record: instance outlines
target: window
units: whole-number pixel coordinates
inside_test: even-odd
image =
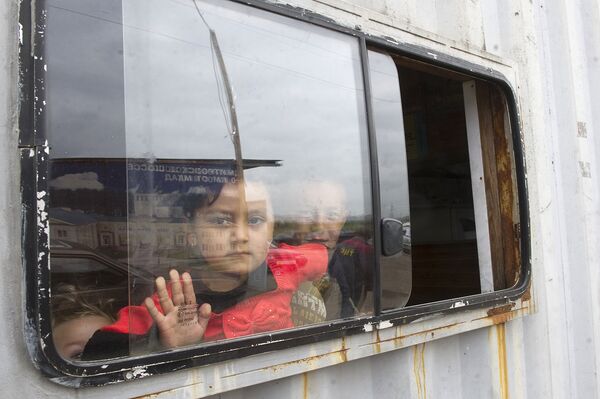
[[[519,265],[518,221],[515,217],[517,207],[514,183],[514,159],[511,152],[512,144],[506,101],[498,87],[483,80],[388,53],[369,51],[375,125],[378,137],[380,183],[382,200],[382,217],[394,218],[398,208],[394,201],[403,196],[398,192],[388,194],[388,190],[408,191],[410,199],[410,223],[403,223],[405,241],[409,242],[412,255],[412,284],[408,306],[505,289],[515,284]],[[397,265],[387,266],[384,259],[382,263],[382,300],[385,304],[385,293],[397,286],[395,280],[383,277],[386,272],[398,272]],[[389,280],[394,286],[386,290],[385,285]],[[398,176],[407,176],[407,181],[398,181]],[[407,148],[400,153],[397,148]]]
[[[432,66],[421,57],[355,32],[312,24],[233,1],[213,0],[46,0],[44,58],[45,117],[36,120],[48,143],[48,157],[39,161],[47,173],[49,232],[40,231],[39,242],[49,244],[50,260],[36,253],[34,271],[42,274],[39,287],[30,281],[31,293],[51,287],[52,295],[36,297],[43,321],[39,327],[46,356],[59,375],[84,376],[93,384],[125,378],[121,371],[148,364],[169,365],[184,361],[187,367],[363,331],[365,323],[403,323],[409,315],[445,312],[453,299],[484,307],[522,294],[527,282],[521,259],[524,212],[518,200],[521,164],[512,139],[517,129],[502,80],[476,69],[468,74],[452,63]],[[84,345],[68,350],[64,344],[75,332],[70,323],[85,320]]]
[[[136,326],[153,320],[142,302],[147,298],[158,300],[154,279],[147,274],[169,278],[171,268],[192,278],[196,301],[210,304],[214,313],[205,331],[192,340],[170,345],[149,329],[137,332],[114,326],[121,334],[94,334],[81,360],[109,359],[194,344],[198,345],[350,317],[373,315],[373,230],[365,98],[358,39],[233,4],[195,2],[133,1],[94,2],[49,1],[48,6],[48,99],[52,104],[46,125],[50,146],[50,212],[54,223],[64,223],[72,213],[88,217],[90,229],[98,231],[99,245],[89,248],[126,265],[130,287],[127,293],[132,311],[127,321],[109,313],[118,325]],[[129,234],[125,252],[115,247],[114,234],[124,223]],[[80,52],[93,51],[103,60],[96,66]],[[231,111],[231,90],[235,89],[235,112]],[[162,24],[165,15],[178,23]],[[64,277],[52,273],[52,283]],[[184,246],[187,234],[195,236]],[[125,297],[105,300],[128,301]],[[94,40],[94,49],[85,49]]]

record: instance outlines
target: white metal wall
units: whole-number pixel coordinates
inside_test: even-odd
[[[320,369],[220,395],[225,398],[259,397],[272,398],[367,398],[600,398],[600,235],[599,189],[600,121],[600,6],[596,0],[520,0],[506,1],[464,0],[288,0],[290,4],[311,9],[352,27],[359,25],[366,31],[425,46],[475,62],[486,60],[511,71],[520,107],[526,157],[531,216],[534,314],[502,324],[363,359]],[[21,331],[23,319],[20,259],[20,199],[16,125],[17,105],[17,46],[19,34],[17,0],[0,1],[0,188],[0,269],[3,288],[0,292],[0,378],[2,397],[112,397],[140,395],[172,389],[168,375],[115,386],[76,391],[47,382],[29,363]],[[164,392],[159,397],[195,397],[193,389]]]

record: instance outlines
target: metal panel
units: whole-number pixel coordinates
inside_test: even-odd
[[[529,303],[537,313],[510,321],[498,319],[494,325],[411,346],[410,337],[403,338],[407,347],[395,349],[392,341],[381,344],[369,334],[357,336],[356,351],[373,350],[373,355],[362,359],[356,352],[344,361],[332,355],[321,357],[326,345],[311,346],[312,364],[291,364],[270,370],[267,375],[251,371],[282,359],[276,351],[262,358],[224,364],[220,369],[196,369],[118,385],[75,391],[49,382],[32,365],[26,353],[23,326],[20,219],[17,80],[19,28],[17,2],[0,2],[0,184],[3,188],[0,198],[0,274],[6,288],[1,291],[0,358],[4,365],[0,374],[4,397],[127,397],[157,393],[159,397],[195,398],[221,389],[220,397],[311,398],[345,397],[410,398],[531,398],[600,397],[600,253],[599,170],[600,142],[600,6],[594,1],[574,0],[489,2],[485,1],[349,0],[291,0],[286,3],[307,8],[353,29],[358,24],[364,32],[430,48],[433,60],[437,51],[500,70],[514,84],[520,106],[520,120],[528,165],[529,204],[531,208],[533,286]],[[238,385],[224,376],[226,371],[236,376]],[[377,354],[377,347],[389,351]]]

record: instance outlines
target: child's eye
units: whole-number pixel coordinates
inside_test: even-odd
[[[252,226],[256,226],[262,224],[266,222],[266,218],[264,216],[258,215],[250,215],[248,219],[248,225]]]
[[[332,221],[339,221],[341,218],[342,220],[342,213],[340,212],[335,211],[331,211],[326,214],[326,216],[327,220]]]
[[[326,219],[330,221],[338,221],[344,218],[344,211],[340,209],[336,208],[329,208],[323,210],[323,214]]]
[[[228,226],[233,224],[233,221],[231,216],[224,214],[211,214],[213,215],[208,215],[206,218],[206,223],[211,225],[222,226]]]

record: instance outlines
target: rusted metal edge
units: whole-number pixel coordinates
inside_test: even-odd
[[[206,374],[201,370],[197,370],[192,382],[183,386],[152,393],[139,398],[157,398],[183,396],[189,392],[202,396],[222,393],[232,389],[230,384],[212,384],[212,378],[218,378],[222,381],[232,380],[231,384],[237,389],[272,380],[302,374],[312,370],[410,347],[417,347],[431,341],[461,333],[495,325],[503,325],[508,320],[524,316],[528,313],[529,307],[518,304],[512,304],[515,308],[506,312],[507,307],[500,307],[492,311],[493,315],[487,315],[488,311],[483,310],[467,311],[464,320],[448,324],[440,323],[440,319],[418,322],[407,331],[407,326],[397,326],[393,329],[385,330],[374,329],[372,333],[338,339],[332,343],[331,349],[311,356],[300,356],[292,360],[287,360],[271,366],[254,368],[250,367],[244,370],[232,372],[228,371],[228,364],[216,365],[218,369],[206,368]],[[496,316],[504,315],[506,320],[502,321]]]

